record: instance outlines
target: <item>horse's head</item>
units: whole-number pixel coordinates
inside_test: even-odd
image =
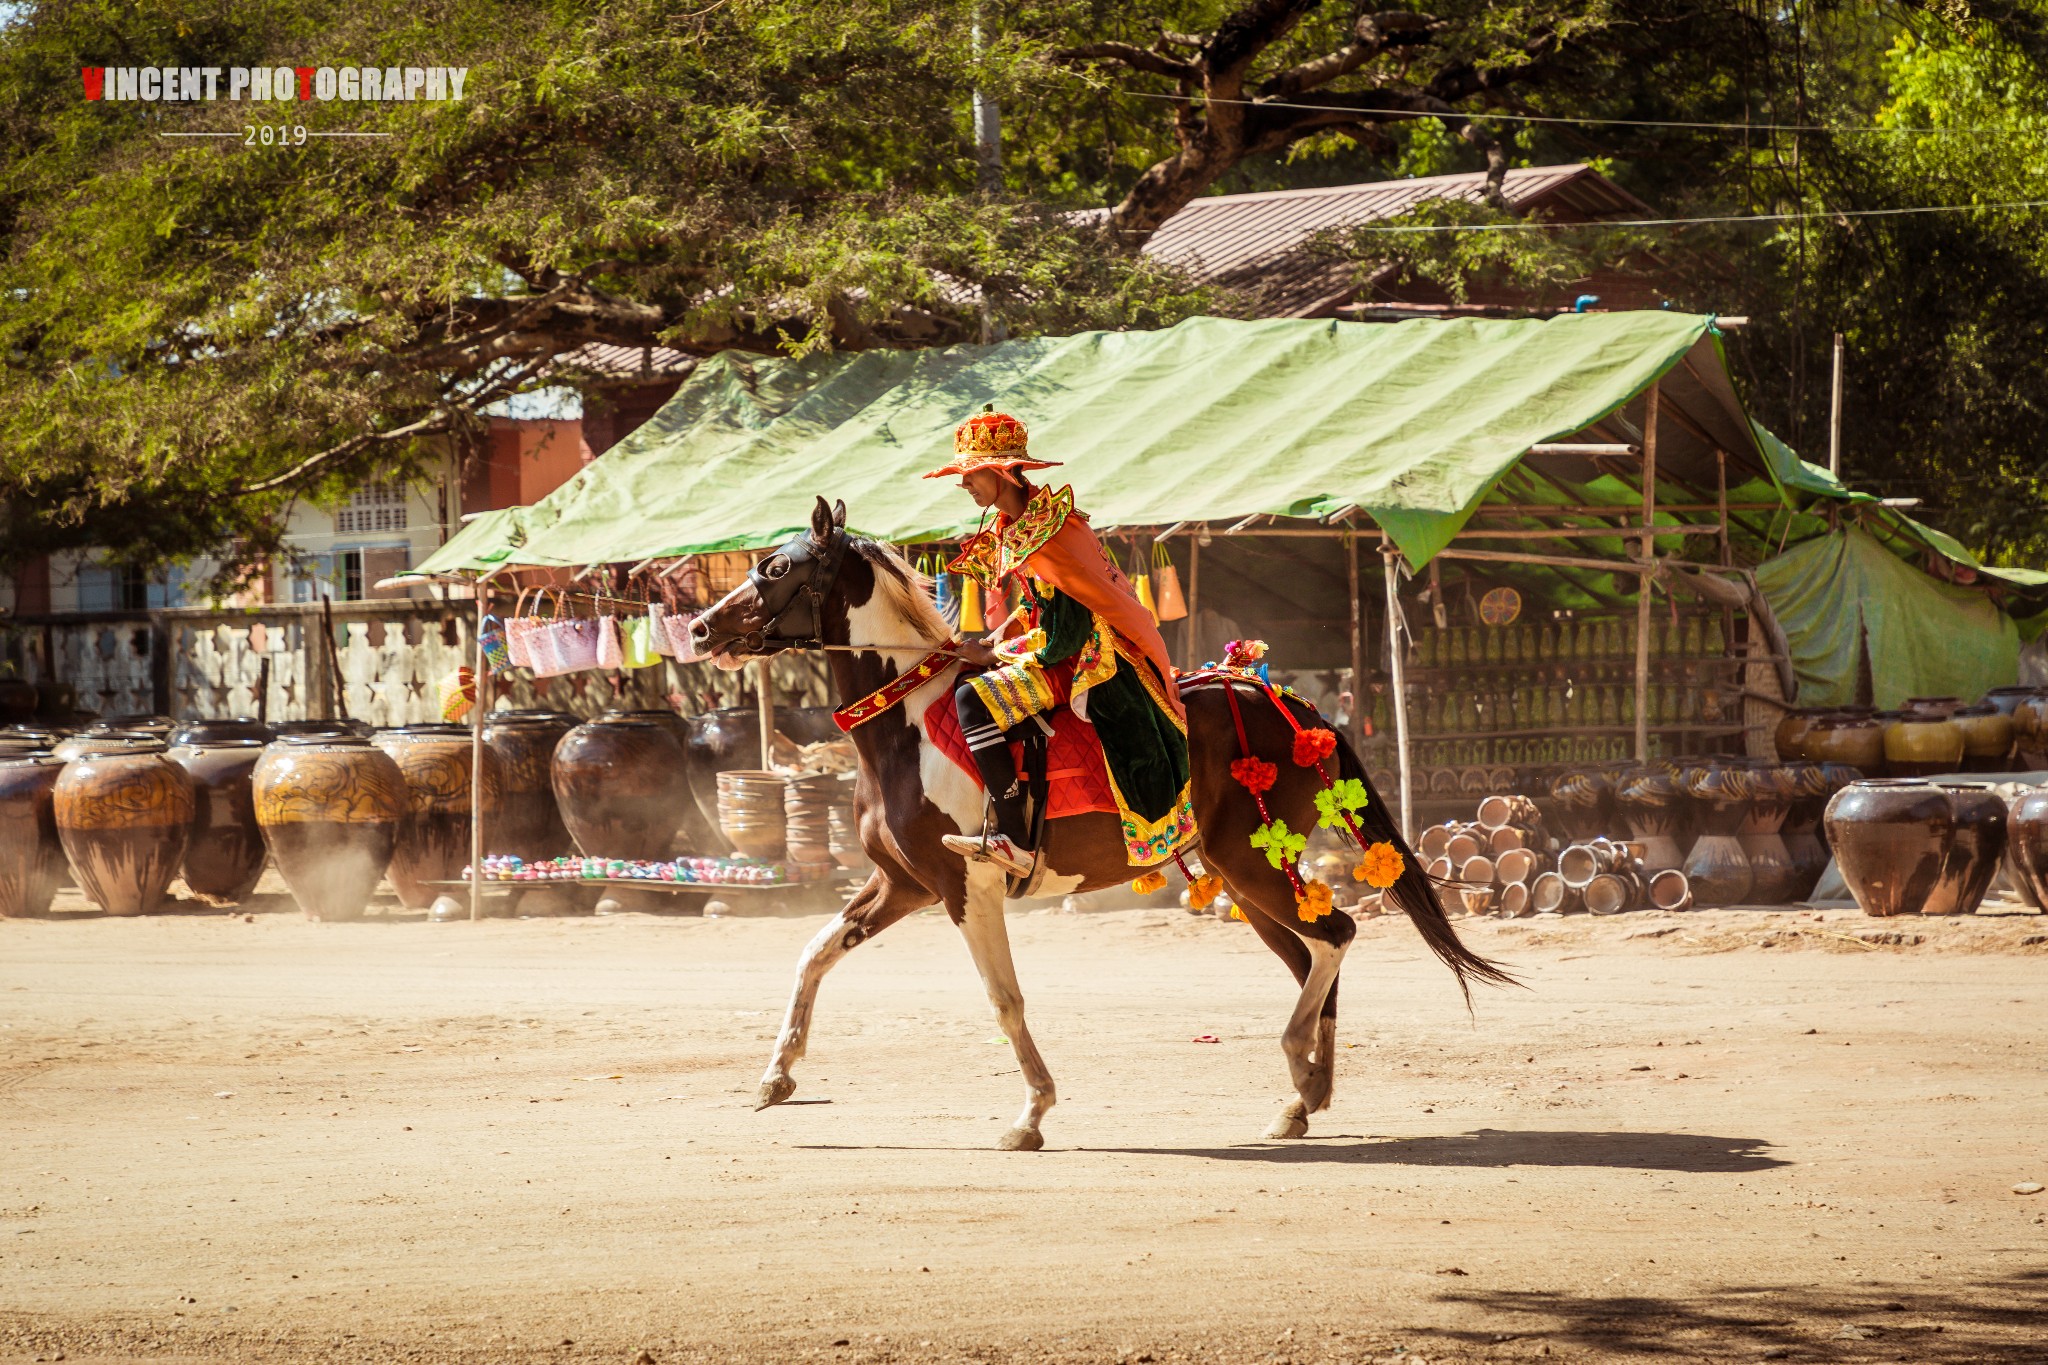
[[[810,530],[793,538],[752,568],[742,584],[700,615],[691,629],[695,647],[721,669],[738,669],[748,658],[774,654],[788,648],[827,644],[828,603],[836,591],[849,542],[844,501],[831,505],[818,497]]]

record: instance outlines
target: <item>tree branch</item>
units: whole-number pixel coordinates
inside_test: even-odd
[[[1059,50],[1052,54],[1055,60],[1075,65],[1103,61],[1118,63],[1132,69],[1179,80],[1200,79],[1201,73],[1197,64],[1154,49],[1145,48],[1129,43],[1112,41],[1089,44]]]

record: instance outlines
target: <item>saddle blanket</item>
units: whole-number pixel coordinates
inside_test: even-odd
[[[1047,746],[1047,819],[1091,813],[1120,814],[1111,786],[1101,743],[1094,726],[1063,705],[1052,713],[1053,732]],[[924,715],[927,734],[933,744],[981,787],[981,779],[959,725],[955,701],[950,692],[935,699]],[[1021,774],[1023,762],[1022,743],[1013,743],[1012,750]]]

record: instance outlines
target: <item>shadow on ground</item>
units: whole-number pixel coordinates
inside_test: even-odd
[[[1767,1154],[1772,1144],[1761,1139],[1657,1132],[1540,1131],[1479,1129],[1467,1133],[1399,1138],[1333,1138],[1212,1148],[1128,1148],[1096,1149],[1134,1155],[1182,1156],[1218,1160],[1302,1164],[1411,1165],[1492,1168],[1518,1166],[1590,1167],[1737,1174],[1790,1164]]]

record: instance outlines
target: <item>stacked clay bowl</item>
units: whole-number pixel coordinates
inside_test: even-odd
[[[405,781],[393,759],[361,736],[308,734],[283,738],[268,746],[252,777],[257,819],[280,874],[309,920],[359,919],[389,863],[410,803]]]
[[[776,860],[785,856],[787,849],[787,817],[784,779],[771,772],[752,770],[732,770],[717,774],[719,828],[742,856],[762,860]]]
[[[65,856],[84,894],[109,915],[144,914],[160,906],[182,861],[195,808],[193,785],[187,772],[169,759],[166,745],[159,739],[102,734],[68,742],[79,746],[58,779],[53,792],[54,813]]]
[[[850,784],[831,774],[815,774],[788,779],[785,789],[785,809],[787,856],[794,862],[820,863],[832,860],[832,813],[834,808],[850,804]]]

